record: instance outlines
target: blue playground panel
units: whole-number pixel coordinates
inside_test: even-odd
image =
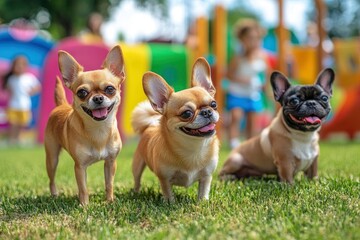
[[[42,69],[43,65],[48,53],[53,47],[54,43],[51,41],[45,39],[38,35],[26,39],[24,38],[17,38],[8,28],[4,28],[6,29],[0,30],[0,76],[4,75],[8,71],[12,61],[16,56],[21,55],[25,55],[29,62],[29,68],[30,72],[34,73],[37,78],[42,82]],[[40,104],[40,94],[32,97],[32,107],[33,119],[29,127],[35,127],[37,122],[38,116],[38,111]],[[3,113],[7,103],[3,98],[2,98],[0,98],[0,109]],[[6,125],[0,123],[0,128],[4,128]],[[5,94],[4,93],[0,91],[1,94]]]

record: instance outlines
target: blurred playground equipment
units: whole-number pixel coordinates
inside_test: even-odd
[[[212,76],[217,92],[216,96],[220,112],[224,106],[224,97],[221,85],[228,60],[227,56],[230,42],[227,32],[227,12],[223,6],[217,5],[214,9],[214,17],[212,26],[205,17],[199,17],[194,23],[194,29],[192,33],[191,45],[147,43],[132,45],[119,43],[124,53],[126,72],[126,79],[122,87],[122,101],[118,114],[118,122],[122,137],[128,137],[134,135],[130,123],[132,109],[140,102],[146,99],[142,86],[142,74],[147,71],[153,71],[163,76],[177,91],[188,87],[191,66],[196,58],[202,56],[206,57],[212,65]],[[53,97],[56,76],[60,75],[57,62],[57,51],[61,49],[69,52],[88,70],[100,68],[103,60],[111,47],[99,42],[83,41],[79,38],[73,37],[62,40],[56,43],[45,39],[33,32],[21,30],[14,31],[10,28],[3,28],[0,32],[0,76],[7,70],[12,59],[18,54],[23,54],[28,57],[30,64],[30,69],[41,81],[43,85],[43,90],[40,96],[36,96],[33,100],[33,112],[35,117],[31,127],[37,127],[37,141],[43,142],[45,124],[51,111],[55,105]],[[334,41],[334,54],[336,66],[336,85],[346,93],[333,116],[321,131],[321,136],[325,138],[336,132],[346,132],[350,138],[354,138],[360,127],[360,112],[355,109],[360,101],[360,39],[339,39]],[[272,68],[279,70],[291,76],[294,81],[303,84],[312,84],[318,73],[323,67],[323,61],[325,54],[321,46],[313,47],[301,45],[291,31],[285,28],[283,16],[283,0],[278,0],[279,10],[279,25],[268,31],[268,35],[264,42],[264,46],[269,52]],[[322,0],[314,0],[318,11],[318,21],[319,43],[325,39],[325,32],[321,25],[325,14],[325,8]],[[6,93],[0,89],[0,129],[4,130],[6,126],[5,109],[7,98]],[[67,89],[67,96],[70,102],[72,97]]]
[[[42,80],[42,72],[45,59],[48,53],[52,48],[54,43],[38,35],[36,30],[29,28],[24,28],[24,23],[20,22],[22,28],[18,30],[17,26],[0,29],[0,76],[4,75],[9,70],[12,60],[18,55],[25,55],[29,62],[29,71],[33,73],[38,79]],[[5,130],[7,126],[6,111],[6,107],[8,98],[8,94],[2,87],[2,79],[0,78],[0,132]],[[36,126],[40,101],[40,95],[32,96],[32,112],[34,117],[30,126],[31,127]]]
[[[29,38],[23,38],[27,34],[19,30],[16,32],[19,37],[15,38],[12,34],[12,29],[7,28],[0,31],[0,76],[4,75],[8,70],[12,59],[18,54],[23,54],[29,58],[30,66],[30,71],[34,73],[41,81],[43,86],[41,95],[37,96],[32,100],[34,117],[33,122],[30,128],[36,127],[37,131],[37,141],[43,142],[45,126],[50,112],[55,107],[54,96],[55,78],[60,75],[58,67],[58,57],[57,52],[61,49],[69,52],[83,65],[85,70],[91,70],[100,68],[110,48],[103,43],[96,42],[82,41],[80,38],[72,37],[62,40],[57,43],[47,41],[38,35],[34,34]],[[187,47],[181,44],[146,44],[128,45],[123,43],[119,43],[122,48],[126,64],[126,80],[122,87],[122,102],[118,116],[118,120],[119,128],[123,136],[131,136],[133,132],[131,127],[130,118],[133,109],[139,102],[147,100],[142,88],[142,76],[145,71],[153,71],[161,75],[173,86],[176,91],[187,88],[190,75],[189,69],[191,69],[191,58]],[[6,106],[8,98],[7,92],[1,89],[0,96],[0,126],[4,131],[7,126],[6,113]],[[70,103],[72,100],[72,95],[70,91],[66,90],[67,96]],[[89,53],[94,56],[89,58]]]
[[[338,133],[342,132],[347,134],[350,139],[354,139],[360,130],[360,112],[358,108],[360,105],[360,38],[354,38],[352,39],[335,39],[334,44],[334,54],[336,65],[337,84],[345,91],[344,96],[337,110],[329,123],[322,127],[321,132],[321,138],[327,138],[332,133]]]
[[[141,44],[137,45],[128,45],[120,43],[124,54],[126,78],[122,86],[122,102],[118,114],[118,127],[121,133],[122,137],[129,136],[133,134],[131,126],[131,112],[138,103],[147,99],[143,92],[142,83],[142,75],[147,71],[153,71],[161,75],[177,90],[184,89],[187,85],[187,80],[190,75],[188,71],[188,59],[187,49],[182,45]],[[85,44],[77,38],[68,38],[59,42],[49,53],[44,66],[44,73],[43,88],[51,90],[43,92],[40,113],[38,128],[38,141],[42,142],[43,140],[46,123],[51,111],[55,106],[53,98],[56,76],[61,76],[58,67],[58,57],[57,53],[60,49],[69,52],[84,68],[87,71],[101,68],[104,59],[110,48],[103,44]],[[72,95],[70,90],[66,89],[68,101],[72,102]],[[90,54],[97,57],[88,58]]]

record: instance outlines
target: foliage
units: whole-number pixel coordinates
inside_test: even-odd
[[[106,18],[114,7],[118,5],[123,0],[61,0],[57,1],[45,0],[2,0],[0,3],[0,23],[8,23],[17,18],[23,18],[31,20],[39,25],[39,27],[49,31],[55,39],[59,39],[68,36],[74,35],[86,27],[87,17],[93,12],[99,12]],[[166,0],[153,0],[149,1],[139,0],[135,0],[140,7],[147,7],[152,6],[153,9],[159,7],[162,13],[166,12]]]
[[[240,19],[246,18],[250,18],[259,20],[259,17],[254,13],[247,10],[243,8],[236,8],[232,9],[229,9],[227,13],[227,17],[228,25],[230,26],[234,26],[236,22]]]
[[[154,12],[159,12],[161,16],[168,16],[168,8],[167,10],[168,4],[168,0],[135,0],[135,1],[138,5],[140,7],[149,9]]]
[[[64,0],[60,1],[38,0],[34,0],[30,1],[26,0],[4,0],[0,5],[0,16],[2,16],[4,22],[9,22],[13,19],[19,18],[23,18],[34,21],[35,23],[39,23],[41,28],[45,27],[51,33],[55,39],[75,34],[86,26],[87,19],[90,13],[95,11],[107,16],[108,10],[112,2],[116,3],[118,1],[100,0]],[[44,16],[48,18],[47,21],[40,18]]]
[[[324,0],[327,8],[327,17],[325,21],[325,27],[327,31],[330,38],[336,37],[339,38],[347,38],[356,36],[360,36],[360,0]],[[312,7],[308,14],[310,20],[316,21],[316,15],[315,4],[313,4],[313,9]]]
[[[167,204],[162,201],[158,181],[150,171],[146,170],[142,180],[143,186],[140,193],[136,194],[131,191],[132,184],[131,163],[132,155],[136,147],[136,143],[126,143],[118,158],[118,169],[115,178],[115,203],[109,204],[105,201],[103,173],[103,163],[98,163],[88,168],[88,185],[90,192],[90,204],[84,208],[79,206],[72,158],[65,152],[61,154],[56,180],[61,195],[53,199],[49,194],[45,165],[43,147],[28,149],[9,148],[0,150],[1,167],[0,188],[0,239],[149,239],[360,239],[360,211],[359,204],[360,172],[358,143],[329,142],[322,143],[319,165],[320,180],[310,181],[298,174],[294,187],[280,183],[271,177],[260,180],[251,179],[239,182],[219,182],[215,173],[209,202],[196,202],[197,184],[189,188],[175,188],[176,204]],[[218,172],[228,153],[227,149],[222,147]]]

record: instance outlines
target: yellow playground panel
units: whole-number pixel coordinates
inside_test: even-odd
[[[124,85],[125,90],[124,98],[122,101],[123,113],[125,117],[122,116],[123,122],[124,131],[127,136],[133,134],[130,117],[133,110],[138,103],[147,99],[142,87],[142,77],[144,73],[150,69],[150,60],[148,56],[150,55],[148,46],[144,44],[136,45],[131,45],[121,44],[122,50],[124,55],[126,78]]]
[[[301,84],[313,84],[317,76],[318,71],[317,66],[317,52],[316,48],[303,46],[298,46],[296,45],[291,47],[294,67],[293,76],[291,76]]]
[[[349,39],[334,39],[334,55],[336,66],[337,84],[341,87],[345,89],[349,89],[360,85],[360,38],[353,38]]]
[[[142,77],[145,72],[152,71],[160,75],[177,91],[184,89],[189,86],[188,82],[190,74],[190,55],[186,46],[178,44],[158,44],[154,43],[130,45],[120,43],[124,55],[126,79],[123,85],[123,97],[121,106],[123,115],[120,116],[123,126],[123,130],[126,136],[130,136],[134,134],[131,124],[131,113],[138,103],[147,99],[142,86]]]

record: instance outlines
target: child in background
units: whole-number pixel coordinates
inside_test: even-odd
[[[231,60],[226,77],[230,80],[228,88],[227,99],[227,109],[230,110],[231,119],[229,131],[230,147],[233,148],[239,144],[239,125],[244,116],[246,116],[246,125],[245,130],[246,138],[250,138],[256,134],[256,123],[258,115],[263,110],[262,95],[265,85],[267,69],[267,57],[261,47],[263,34],[263,30],[260,26],[257,21],[250,19],[243,19],[235,26],[235,35],[241,46],[241,52],[236,54]]]
[[[33,74],[26,72],[28,67],[28,62],[25,56],[17,56],[13,61],[10,71],[5,75],[3,83],[3,87],[9,91],[10,96],[7,113],[10,126],[9,131],[9,144],[18,144],[20,141],[20,135],[22,128],[27,127],[32,119],[31,112],[31,96],[37,94],[41,90],[41,86],[39,81]]]
[[[88,44],[97,43],[103,43],[103,38],[101,33],[101,29],[103,22],[103,18],[101,14],[96,12],[92,12],[89,16],[87,20],[87,29],[81,32],[80,33],[80,38],[83,42]]]

